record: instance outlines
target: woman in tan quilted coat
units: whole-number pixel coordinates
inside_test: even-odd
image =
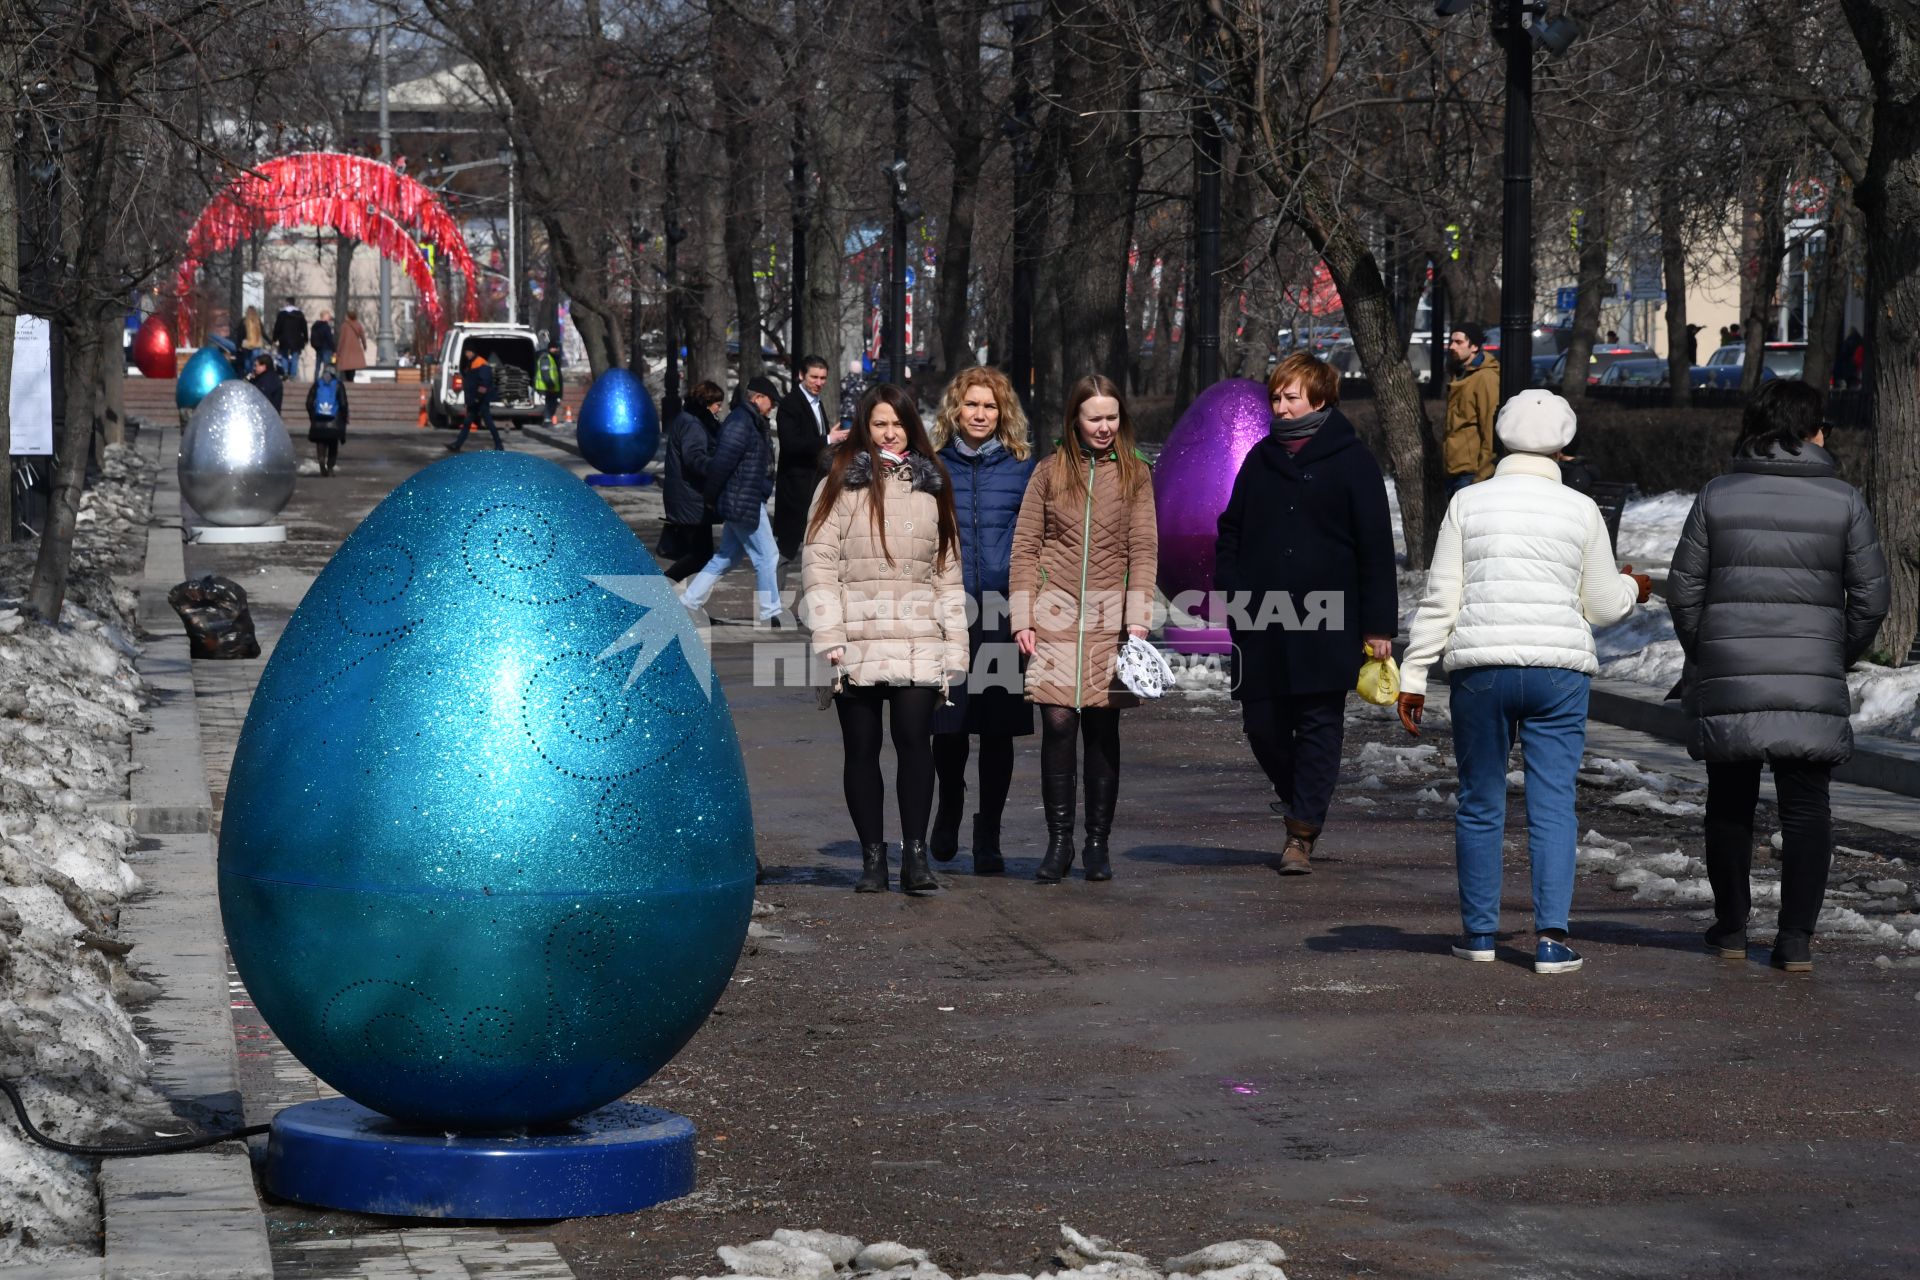
[[[938,888],[928,866],[926,840],[935,776],[930,724],[950,682],[964,680],[968,666],[968,633],[957,527],[948,480],[909,396],[894,386],[869,389],[856,408],[851,434],[835,451],[827,476],[816,490],[802,554],[803,610],[815,653],[833,666],[845,751],[842,788],[861,847],[863,866],[856,892],[883,892],[889,887],[880,760],[883,710],[889,713],[897,764],[896,791],[902,831],[901,888],[911,894]]]
[[[1085,737],[1086,840],[1081,856],[1088,881],[1112,879],[1108,842],[1117,794],[1119,763],[1118,712],[1138,701],[1117,679],[1118,654],[1128,634],[1144,638],[1150,625],[1156,578],[1157,534],[1150,473],[1136,450],[1134,430],[1117,388],[1109,379],[1096,375],[1080,379],[1068,396],[1064,437],[1058,449],[1037,468],[1024,498],[1011,548],[1011,608],[1016,642],[1028,660],[1026,695],[1042,709],[1042,797],[1050,839],[1035,879],[1057,884],[1072,865],[1076,736]]]

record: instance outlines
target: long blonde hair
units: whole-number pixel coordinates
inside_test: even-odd
[[[959,420],[966,395],[976,387],[985,386],[993,393],[998,409],[998,415],[995,436],[1016,459],[1024,461],[1031,453],[1028,422],[1010,381],[1000,370],[984,366],[973,366],[960,371],[948,382],[936,415],[932,437],[933,447],[938,450],[960,435]]]
[[[1079,494],[1082,502],[1091,496],[1085,474],[1090,458],[1078,432],[1078,413],[1083,404],[1095,397],[1112,397],[1119,405],[1119,427],[1112,449],[1118,466],[1122,497],[1131,501],[1150,481],[1151,473],[1138,452],[1134,425],[1120,390],[1113,381],[1101,374],[1084,376],[1075,383],[1067,398],[1062,437],[1056,453],[1047,495],[1052,500],[1062,500],[1070,493]]]

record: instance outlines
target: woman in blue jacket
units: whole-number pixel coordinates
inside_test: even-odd
[[[929,840],[929,853],[943,863],[957,855],[971,735],[979,735],[979,806],[975,817],[972,856],[975,875],[999,874],[1005,869],[1000,844],[1001,819],[1013,772],[1014,738],[1033,733],[1032,705],[1024,699],[1018,650],[1012,639],[1008,606],[1010,544],[1025,491],[1034,468],[1026,420],[1008,378],[995,368],[975,367],[962,370],[947,386],[935,422],[934,443],[949,474],[960,535],[962,568],[970,609],[970,677],[950,692],[951,704],[936,712],[932,726],[939,801]]]

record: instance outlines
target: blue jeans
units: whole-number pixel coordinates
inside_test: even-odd
[[[688,583],[681,599],[689,609],[702,609],[719,579],[745,555],[751,561],[755,574],[757,616],[763,621],[776,617],[781,611],[777,573],[778,551],[764,504],[755,524],[730,520],[725,523],[720,544],[711,559]]]
[[[1496,934],[1499,920],[1509,756],[1517,733],[1524,751],[1525,791],[1535,930],[1566,930],[1573,889],[1578,828],[1575,807],[1576,777],[1583,754],[1590,685],[1587,675],[1563,668],[1479,667],[1452,673],[1450,698],[1454,745],[1460,782],[1456,818],[1456,863],[1464,933]]]
[[[1472,473],[1456,473],[1448,476],[1445,489],[1446,494],[1450,497],[1476,482],[1476,476]]]

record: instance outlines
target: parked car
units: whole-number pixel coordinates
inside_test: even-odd
[[[533,390],[534,365],[542,345],[538,333],[531,327],[498,323],[454,324],[444,336],[438,354],[438,363],[428,387],[428,422],[436,428],[455,427],[465,420],[464,371],[477,353],[493,367],[495,386],[492,410],[495,420],[518,424],[540,421],[544,413],[544,398]]]
[[[1690,370],[1690,385],[1696,388],[1708,387],[1725,390],[1737,390],[1742,384],[1746,349],[1744,344],[1729,344],[1718,348],[1710,354],[1705,364],[1692,366]],[[1768,342],[1763,346],[1762,382],[1775,378],[1798,378],[1803,376],[1806,343],[1802,342]]]
[[[1645,357],[1615,358],[1599,378],[1598,385],[1604,387],[1665,387],[1669,381],[1669,362],[1663,358]]]

